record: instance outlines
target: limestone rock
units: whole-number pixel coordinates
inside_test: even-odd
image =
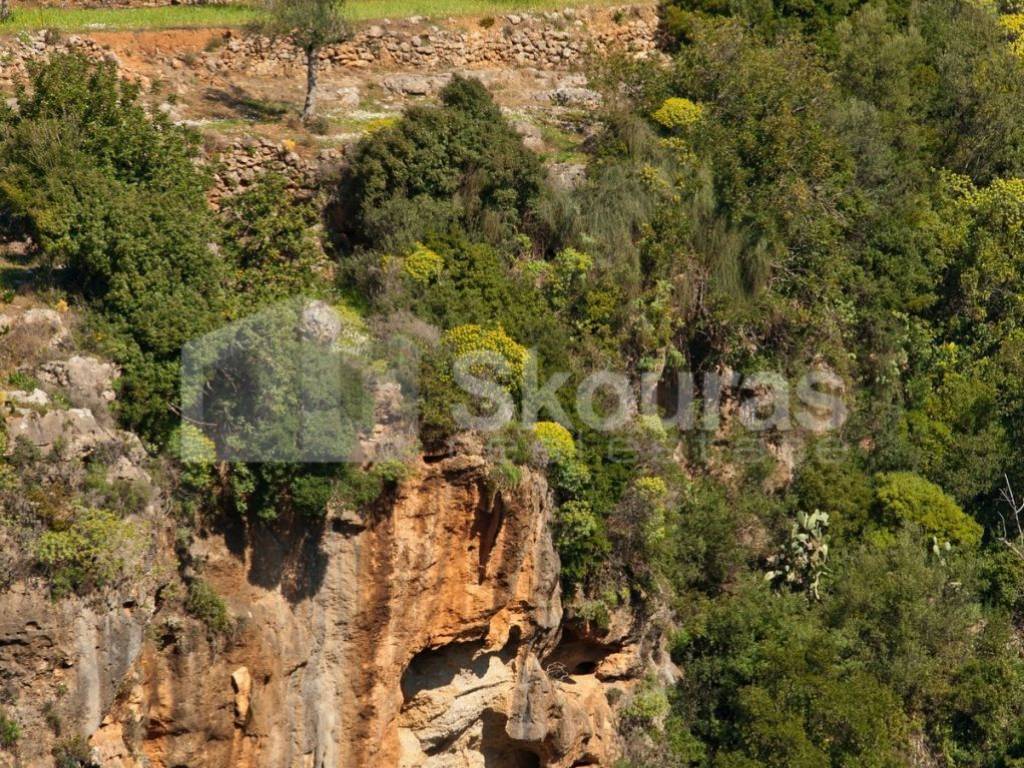
[[[100,443],[110,441],[116,438],[116,433],[100,425],[91,411],[87,409],[74,408],[66,410],[53,410],[43,413],[32,411],[8,419],[9,451],[13,449],[14,442],[19,438],[25,438],[45,454],[58,445],[63,447],[69,457],[79,457],[88,453]]]
[[[231,675],[231,681],[234,693],[234,709],[236,721],[243,724],[249,715],[252,689],[252,678],[248,668],[243,666],[235,670]]]
[[[335,342],[342,334],[342,322],[337,312],[325,302],[317,300],[309,302],[302,310],[299,321],[300,325],[299,330],[303,337],[315,342],[327,344]]]
[[[385,77],[382,83],[384,87],[396,93],[413,96],[425,96],[437,92],[451,78],[444,76],[430,76],[414,74],[396,74]]]
[[[3,337],[5,346],[9,349],[30,350],[37,355],[41,353],[60,348],[70,339],[70,333],[61,314],[54,309],[34,307],[23,310],[12,308],[0,314],[0,333]],[[17,360],[19,364],[25,360]]]
[[[42,364],[36,373],[40,379],[64,390],[72,403],[77,406],[94,410],[103,409],[116,398],[114,384],[120,376],[120,370],[116,365],[91,356],[73,355],[67,359],[52,361]]]
[[[348,86],[346,87],[338,88],[335,93],[336,99],[339,105],[344,108],[353,109],[359,106],[361,99],[359,88],[355,86]]]
[[[544,151],[546,147],[540,128],[535,124],[525,120],[517,120],[512,122],[512,127],[522,139],[524,146],[533,151],[538,152]]]
[[[50,404],[50,399],[48,394],[40,389],[36,388],[29,392],[18,390],[7,391],[5,394],[5,402],[22,414],[35,410],[44,409]]]
[[[202,565],[203,577],[243,620],[243,628],[227,653],[218,654],[202,646],[173,651],[145,650],[138,669],[148,707],[141,712],[156,735],[131,746],[156,764],[185,764],[201,768],[224,765],[287,766],[307,764],[433,768],[461,766],[514,766],[523,754],[544,755],[545,765],[564,768],[596,754],[600,765],[610,765],[616,753],[613,722],[603,683],[593,675],[562,682],[549,677],[540,658],[557,644],[562,616],[558,560],[550,538],[551,495],[542,476],[529,471],[515,493],[496,494],[487,482],[488,462],[472,451],[480,441],[467,437],[452,441],[453,456],[417,464],[413,475],[396,490],[384,513],[361,517],[333,511],[322,534],[311,542],[295,527],[276,532],[260,525],[229,541],[212,534],[193,545],[193,559]],[[514,741],[509,730],[530,740]]]
[[[599,93],[586,87],[571,85],[561,85],[549,93],[550,100],[558,106],[592,108],[599,106],[601,102],[601,97]]]
[[[571,190],[579,187],[586,180],[586,165],[581,163],[551,163],[548,167],[548,175],[551,182],[555,187],[565,190]]]

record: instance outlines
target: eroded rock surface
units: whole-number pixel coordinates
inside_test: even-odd
[[[530,472],[515,491],[497,494],[489,485],[483,458],[462,452],[437,462],[420,462],[415,474],[359,526],[339,511],[319,531],[283,534],[243,528],[213,532],[193,546],[204,575],[243,620],[238,637],[214,654],[206,644],[147,645],[133,674],[133,693],[111,714],[95,739],[119,765],[142,765],[141,755],[155,766],[485,766],[609,764],[615,749],[614,722],[603,682],[593,675],[549,677],[543,659],[557,648],[561,615],[557,559],[549,535],[550,496],[542,476]]]
[[[102,461],[108,479],[149,487],[135,520],[140,549],[127,577],[85,598],[54,598],[30,569],[14,569],[14,583],[0,582],[0,666],[6,702],[14,701],[25,736],[18,745],[21,766],[51,766],[53,744],[72,737],[86,740],[96,764],[113,768],[300,768],[450,768],[611,765],[618,750],[611,690],[629,688],[647,664],[627,617],[598,633],[564,623],[558,561],[551,537],[552,498],[542,472],[527,469],[514,489],[497,490],[480,447],[469,437],[453,443],[444,455],[418,457],[407,478],[366,509],[330,508],[324,521],[280,520],[270,526],[223,514],[185,546],[146,469],[147,459],[138,438],[106,423],[117,369],[97,359],[74,356],[62,348],[66,324],[59,316],[40,333],[33,316],[21,312],[9,321],[16,334],[30,329],[44,353],[25,367],[47,390],[9,392],[4,413],[8,435],[30,441],[43,457],[58,449],[64,462]],[[217,636],[181,609],[188,584],[198,574],[223,598],[236,622],[232,633]],[[397,409],[398,394],[381,391],[377,406],[384,415]],[[2,552],[15,552],[17,543],[0,539]]]

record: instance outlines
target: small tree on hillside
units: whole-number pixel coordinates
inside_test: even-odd
[[[267,0],[269,16],[265,29],[273,36],[290,36],[296,45],[302,49],[306,55],[307,75],[306,97],[302,113],[303,122],[307,122],[314,116],[316,103],[319,67],[318,54],[323,47],[343,41],[349,36],[349,28],[342,15],[343,0]]]
[[[6,21],[10,17],[11,13],[10,5],[9,4],[9,0],[0,0],[0,22]]]

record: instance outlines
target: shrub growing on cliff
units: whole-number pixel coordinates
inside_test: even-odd
[[[492,376],[495,382],[511,390],[518,388],[524,372],[528,354],[527,350],[513,339],[501,328],[487,329],[475,324],[466,324],[447,330],[442,338],[442,346],[453,367],[453,377],[457,366],[462,366],[462,370],[477,376]]]
[[[533,425],[533,432],[538,442],[544,450],[547,458],[553,462],[563,462],[576,458],[576,447],[571,433],[563,426],[556,422],[542,421]]]
[[[81,734],[61,739],[53,748],[53,755],[55,763],[55,768],[97,768],[92,758],[92,750],[87,740]]]
[[[83,592],[110,584],[121,575],[132,554],[136,540],[133,526],[107,510],[87,508],[77,508],[69,520],[58,521],[51,530],[44,532],[36,543],[35,556],[37,562],[50,579],[54,594],[59,596],[74,592]]]
[[[0,747],[7,749],[13,749],[17,743],[21,736],[21,729],[17,721],[12,718],[4,711],[0,709]]]
[[[555,543],[561,560],[561,573],[563,582],[566,586],[567,593],[571,595],[577,586],[583,586],[596,571],[609,549],[602,522],[586,501],[572,500],[563,503],[555,513],[554,532]]]
[[[577,449],[571,433],[563,426],[555,422],[542,421],[535,424],[533,430],[534,436],[543,451],[544,456],[549,463],[549,478],[556,489],[565,497],[572,497],[580,495],[590,480],[590,474],[587,465],[577,457]]]
[[[204,623],[213,634],[225,634],[231,629],[233,622],[230,614],[224,601],[204,579],[195,579],[189,585],[188,594],[185,605],[186,610],[190,614]]]

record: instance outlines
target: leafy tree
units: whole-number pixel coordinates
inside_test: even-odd
[[[453,224],[495,242],[514,233],[538,200],[543,183],[543,173],[538,158],[524,147],[486,90],[478,81],[456,77],[440,91],[441,106],[412,107],[397,124],[373,133],[358,143],[343,181],[341,200],[346,209],[341,233],[351,245],[370,245],[390,253],[403,253],[432,233],[444,234]]]
[[[308,124],[314,117],[318,92],[319,55],[322,48],[345,40],[351,34],[343,13],[344,0],[268,0],[267,8],[269,17],[265,28],[273,35],[289,36],[304,53],[306,58],[306,93],[301,119]]]
[[[33,238],[44,262],[84,296],[97,311],[93,327],[95,340],[125,366],[120,407],[127,422],[160,440],[173,421],[176,361],[183,343],[211,327],[223,308],[224,269],[212,246],[216,233],[205,197],[207,180],[194,161],[198,147],[194,136],[159,114],[150,117],[141,105],[137,86],[121,81],[113,64],[92,62],[79,55],[59,55],[30,67],[30,87],[17,87],[18,110],[0,114],[0,206],[9,212],[15,227]]]

